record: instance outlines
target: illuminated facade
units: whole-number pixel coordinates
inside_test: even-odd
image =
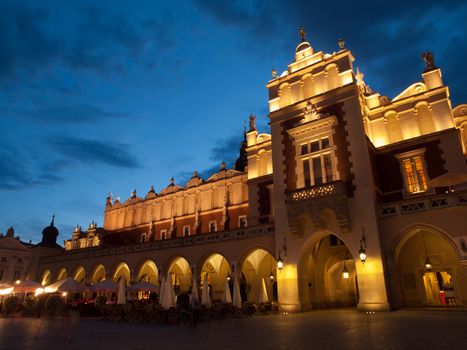
[[[184,187],[175,185],[174,180],[157,194],[153,187],[142,199],[134,190],[127,201],[107,197],[102,228],[93,223],[85,233],[77,226],[70,240],[65,241],[66,251],[41,259],[35,277],[45,283],[70,276],[90,284],[105,278],[119,279],[123,275],[129,283],[145,280],[156,283],[170,272],[179,292],[189,291],[192,276],[200,280],[207,273],[213,298],[221,299],[226,277],[236,275],[241,279],[244,300],[257,302],[262,279],[266,279],[270,298],[277,298],[283,310],[296,311],[327,307],[355,305],[364,310],[382,310],[406,306],[431,305],[467,305],[467,191],[465,186],[432,187],[431,180],[445,174],[465,174],[467,149],[467,105],[451,108],[448,87],[443,84],[440,69],[435,66],[432,54],[424,53],[425,69],[420,80],[392,99],[372,91],[363,79],[363,74],[353,67],[354,58],[341,40],[337,52],[327,54],[313,49],[301,31],[302,39],[296,49],[294,60],[280,76],[273,69],[273,78],[268,83],[271,134],[259,133],[252,115],[235,169],[226,169],[225,164],[208,179],[202,180],[196,172]],[[279,256],[284,263],[282,270],[275,268]]]

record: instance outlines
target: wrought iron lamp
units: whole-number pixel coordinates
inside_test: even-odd
[[[280,271],[281,271],[284,265],[284,261],[283,261],[281,256],[281,252],[284,252],[284,254],[287,258],[287,253],[286,238],[284,237],[283,243],[281,247],[278,252],[277,267],[279,270]]]
[[[363,265],[366,261],[367,256],[366,253],[366,245],[365,230],[363,226],[362,229],[362,237],[360,241],[359,257]]]

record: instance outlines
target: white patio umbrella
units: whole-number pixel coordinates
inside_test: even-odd
[[[233,306],[240,308],[242,305],[242,303],[240,291],[238,278],[236,275],[234,279],[233,296],[233,300],[232,302]]]
[[[168,308],[176,306],[175,305],[175,294],[172,282],[172,275],[173,274],[169,273],[168,279],[166,282],[167,286],[167,290],[166,297],[168,300]]]
[[[260,292],[259,301],[260,304],[263,303],[269,302],[266,286],[264,278],[262,280],[262,284]]]
[[[78,282],[71,277],[67,277],[66,279],[56,282],[44,288],[45,293],[63,292],[76,293],[80,293],[85,292],[89,290],[89,288],[81,283]]]
[[[232,299],[230,291],[229,281],[227,280],[226,280],[224,288],[223,299],[223,303],[225,304],[229,303],[232,303]]]
[[[433,179],[429,181],[429,185],[433,187],[451,187],[462,184],[467,182],[467,174],[457,173],[446,173]]]
[[[199,301],[198,287],[196,277],[193,277],[192,291],[190,295],[190,299],[193,300]]]
[[[19,293],[23,293],[34,292],[39,288],[43,288],[43,287],[40,283],[30,280],[24,280],[14,284],[14,292]]]
[[[211,307],[211,300],[209,295],[208,278],[208,274],[206,273],[204,277],[203,284],[202,294],[201,301],[202,305],[204,305],[207,307]]]
[[[126,280],[124,276],[121,276],[118,285],[117,304],[125,304],[126,302]]]
[[[110,279],[105,279],[91,286],[92,291],[97,292],[117,292],[118,288],[118,284]]]
[[[132,285],[129,289],[132,291],[136,291],[136,292],[140,291],[155,292],[159,292],[160,287],[156,285],[148,282],[142,281]]]

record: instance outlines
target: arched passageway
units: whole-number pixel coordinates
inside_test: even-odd
[[[200,288],[204,287],[203,286],[204,281],[204,277],[207,273],[210,295],[212,300],[222,300],[224,291],[225,283],[228,277],[231,273],[230,264],[224,256],[217,253],[215,253],[210,255],[205,259],[201,269],[200,280]]]
[[[404,234],[395,248],[396,276],[401,291],[402,301],[402,306],[419,306],[423,305],[434,306],[453,306],[462,305],[467,291],[467,283],[464,268],[460,265],[457,253],[449,239],[440,232],[428,227],[419,227]]]
[[[145,260],[140,266],[137,273],[137,281],[140,282],[142,281],[147,282],[158,285],[158,270],[156,265],[154,261],[150,260]]]
[[[46,286],[50,284],[51,284],[52,280],[52,275],[51,271],[47,269],[47,270],[44,271],[41,276],[40,283],[43,285],[41,286]]]
[[[67,270],[63,267],[58,270],[57,275],[56,281],[58,281],[65,280],[68,276]]]
[[[341,307],[356,306],[358,302],[358,284],[355,266],[355,262],[350,251],[343,241],[333,234],[326,233],[311,239],[304,246],[301,256],[298,268],[299,272],[299,292],[303,310],[309,309]]]
[[[244,259],[241,267],[242,277],[240,281],[241,293],[243,299],[246,295],[247,301],[259,303],[260,291],[262,287],[262,281],[264,278],[269,301],[277,301],[277,287],[276,264],[275,258],[267,251],[261,248],[257,248],[248,253]]]
[[[189,263],[185,258],[181,257],[177,257],[173,259],[168,268],[168,271],[171,275],[175,293],[177,294],[189,292],[191,291],[192,277],[191,269]]]
[[[126,285],[129,286],[130,284],[131,275],[130,270],[128,266],[125,262],[121,262],[114,268],[112,276],[112,280],[118,283],[120,279],[120,278],[124,277],[126,282]]]
[[[90,278],[90,283],[94,284],[95,283],[99,282],[106,279],[107,275],[105,267],[101,264],[97,264],[99,265],[95,266],[91,273]]]
[[[86,272],[83,266],[78,266],[75,270],[73,276],[73,278],[77,281],[81,283],[84,283],[86,275]]]

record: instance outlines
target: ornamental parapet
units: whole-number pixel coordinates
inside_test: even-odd
[[[139,252],[193,246],[216,242],[232,241],[240,239],[265,235],[275,235],[275,225],[260,225],[258,226],[248,227],[240,229],[221,231],[211,233],[194,235],[185,237],[180,237],[164,240],[159,240],[143,243],[123,246],[101,247],[97,247],[66,251],[61,255],[42,257],[40,260],[40,264],[50,263],[83,259],[116,255],[135,253]]]
[[[413,198],[408,198],[404,200],[390,203],[380,204],[378,210],[379,217],[387,217],[408,214],[416,212],[440,209],[444,208],[462,206],[467,206],[467,190],[461,191],[450,192],[443,194],[425,195],[421,197]]]
[[[335,181],[321,185],[292,191],[286,192],[287,211],[289,226],[293,234],[301,238],[304,234],[304,230],[306,219],[310,217],[316,229],[321,229],[325,227],[322,217],[323,211],[328,210],[332,211],[335,215],[342,232],[350,232],[351,226],[348,208],[348,191],[347,184],[342,181]]]

